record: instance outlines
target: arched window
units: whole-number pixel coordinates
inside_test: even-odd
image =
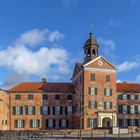
[[[88,49],[87,52],[87,56],[90,56],[90,49]]]
[[[92,56],[96,56],[96,53],[94,49],[92,51]]]

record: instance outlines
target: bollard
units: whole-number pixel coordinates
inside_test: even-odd
[[[91,139],[93,140],[93,131],[91,131]]]
[[[104,133],[104,138],[106,138],[106,130]]]

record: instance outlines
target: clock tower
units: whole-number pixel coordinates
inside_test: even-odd
[[[84,59],[84,63],[86,63],[92,60],[97,57],[98,57],[98,52],[99,46],[96,40],[93,36],[93,34],[91,31],[89,34],[89,38],[87,40],[84,45],[84,51],[85,55]]]

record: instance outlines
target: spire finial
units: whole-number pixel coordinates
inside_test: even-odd
[[[89,32],[90,38],[92,38],[93,32],[92,33],[93,29],[92,19],[90,19],[90,34]]]

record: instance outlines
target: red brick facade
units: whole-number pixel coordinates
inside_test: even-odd
[[[83,63],[76,63],[72,78],[72,83],[52,83],[48,82],[44,79],[40,82],[24,82],[14,87],[7,91],[0,91],[1,96],[2,100],[6,101],[5,104],[1,105],[1,109],[5,108],[7,114],[3,114],[2,122],[4,119],[7,121],[6,125],[0,125],[1,130],[35,130],[58,129],[79,129],[80,127],[84,129],[95,129],[101,127],[107,127],[105,128],[116,126],[129,126],[133,125],[140,126],[140,84],[120,83],[116,83],[116,71],[115,67],[111,64],[102,56],[98,56],[98,52],[99,46],[96,40],[92,37],[92,33],[90,33],[90,37],[86,42],[84,47],[84,51],[85,55]]]

